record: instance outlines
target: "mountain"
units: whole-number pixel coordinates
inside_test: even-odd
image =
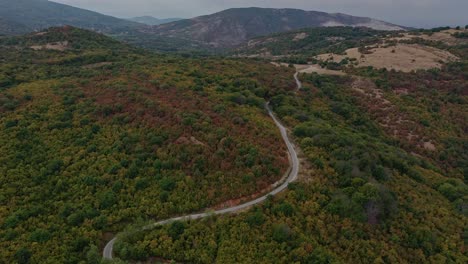
[[[0,0],[0,34],[8,35],[11,34],[20,34],[26,32],[35,31],[54,26],[69,25],[101,32],[108,33],[124,32],[130,30],[143,26],[142,24],[113,17],[82,9],[45,0]]]
[[[238,45],[254,37],[303,28],[312,27],[322,27],[341,26],[364,27],[380,30],[404,30],[404,28],[399,26],[378,20],[362,17],[357,17],[344,14],[331,14],[322,12],[293,9],[248,8],[234,8],[210,15],[183,20],[153,27],[149,30],[153,33],[164,36],[190,39],[216,47],[230,47]]]
[[[0,17],[0,36],[3,35],[12,35],[23,34],[28,32],[31,31],[28,27],[19,23]]]
[[[140,16],[142,17],[137,17],[129,18],[128,20],[135,22],[153,26],[155,25],[159,25],[173,22],[178,21],[183,19],[181,18],[174,18],[160,19],[150,16]]]

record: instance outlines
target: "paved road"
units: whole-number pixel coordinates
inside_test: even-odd
[[[199,219],[207,217],[211,215],[219,215],[238,212],[244,209],[260,203],[266,200],[271,195],[273,196],[281,192],[287,188],[289,184],[297,179],[300,164],[294,144],[290,140],[286,129],[276,117],[273,113],[268,103],[266,108],[270,116],[274,121],[281,133],[283,139],[287,146],[290,159],[290,169],[288,170],[288,174],[284,182],[280,181],[272,186],[278,186],[270,192],[256,199],[237,206],[223,209],[212,212],[208,212],[177,217],[157,222],[153,224],[143,227],[143,230],[149,230],[155,226],[164,225],[176,221],[182,221]],[[106,259],[113,259],[113,247],[116,241],[117,236],[107,243],[103,251],[103,257]],[[302,86],[302,85],[298,78],[298,72],[294,76],[299,90]]]

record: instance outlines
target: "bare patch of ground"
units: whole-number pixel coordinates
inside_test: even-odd
[[[249,46],[247,47],[253,47],[258,45],[270,43],[275,42],[278,40],[274,38],[269,38],[267,39],[262,39],[258,40],[256,39],[248,41],[247,45]]]
[[[39,32],[33,35],[37,36],[42,36],[47,34],[49,32]]]
[[[48,43],[44,45],[42,45],[30,46],[31,49],[36,50],[49,50],[64,51],[68,48],[69,42],[67,41],[64,41],[60,42]]]
[[[294,41],[298,41],[306,38],[308,35],[307,33],[303,32],[304,33],[300,33],[295,36],[293,40]]]
[[[385,68],[389,70],[392,69],[405,72],[410,72],[414,70],[422,69],[441,68],[443,63],[458,60],[458,57],[446,51],[431,47],[414,44],[397,44],[396,46],[384,47],[370,47],[370,51],[365,54],[360,52],[358,48],[354,48],[346,50],[346,55],[330,54],[332,53],[319,55],[318,54],[317,59],[324,61],[330,60],[338,63],[347,58],[356,60],[357,66],[371,66],[375,68]]]
[[[175,144],[191,144],[195,145],[206,146],[206,144],[200,141],[194,137],[192,136],[189,138],[183,136],[179,138],[175,141]]]
[[[92,69],[102,67],[107,65],[111,65],[113,63],[111,62],[99,62],[101,63],[97,63],[86,65],[84,65],[83,68],[90,69]]]
[[[289,64],[285,63],[272,62],[270,63],[277,67],[289,67]]]
[[[297,65],[297,64],[293,66],[295,66],[297,71],[298,71],[301,73],[315,73],[327,75],[347,75],[344,72],[336,70],[331,70],[323,68],[319,65],[315,64],[309,65]]]
[[[347,75],[344,72],[335,70],[330,70],[323,68],[319,65],[315,64],[303,65],[305,64],[293,64],[296,70],[297,71],[301,73],[315,73],[327,75]],[[286,63],[270,62],[274,65],[278,67],[289,67],[289,64]]]
[[[424,148],[431,151],[435,151],[436,149],[435,145],[431,142],[425,142],[423,146],[424,146]]]

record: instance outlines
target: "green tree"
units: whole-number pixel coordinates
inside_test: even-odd
[[[100,263],[102,258],[98,250],[97,246],[93,245],[91,245],[91,246],[87,253],[86,254],[87,263],[92,264],[98,264]]]
[[[183,222],[179,221],[175,221],[170,224],[168,231],[169,236],[170,236],[175,240],[176,240],[183,234],[185,229],[185,225]]]
[[[283,223],[272,226],[274,227],[273,228],[273,232],[272,236],[274,241],[281,243],[289,241],[290,237],[291,239],[292,231],[289,226]]]
[[[20,264],[25,264],[29,263],[30,259],[32,255],[30,251],[26,248],[20,248],[15,254],[16,261]]]

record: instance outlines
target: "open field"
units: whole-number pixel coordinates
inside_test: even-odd
[[[356,62],[358,66],[371,66],[375,68],[384,68],[397,70],[405,72],[410,72],[414,70],[422,69],[441,68],[443,63],[459,60],[458,58],[447,51],[444,51],[436,48],[414,44],[397,44],[396,46],[392,46],[384,47],[385,46],[370,47],[368,51],[361,53],[358,48],[354,48],[346,50],[346,55],[340,55],[331,53],[318,55],[317,59],[324,61],[333,61],[338,63],[347,58]]]

